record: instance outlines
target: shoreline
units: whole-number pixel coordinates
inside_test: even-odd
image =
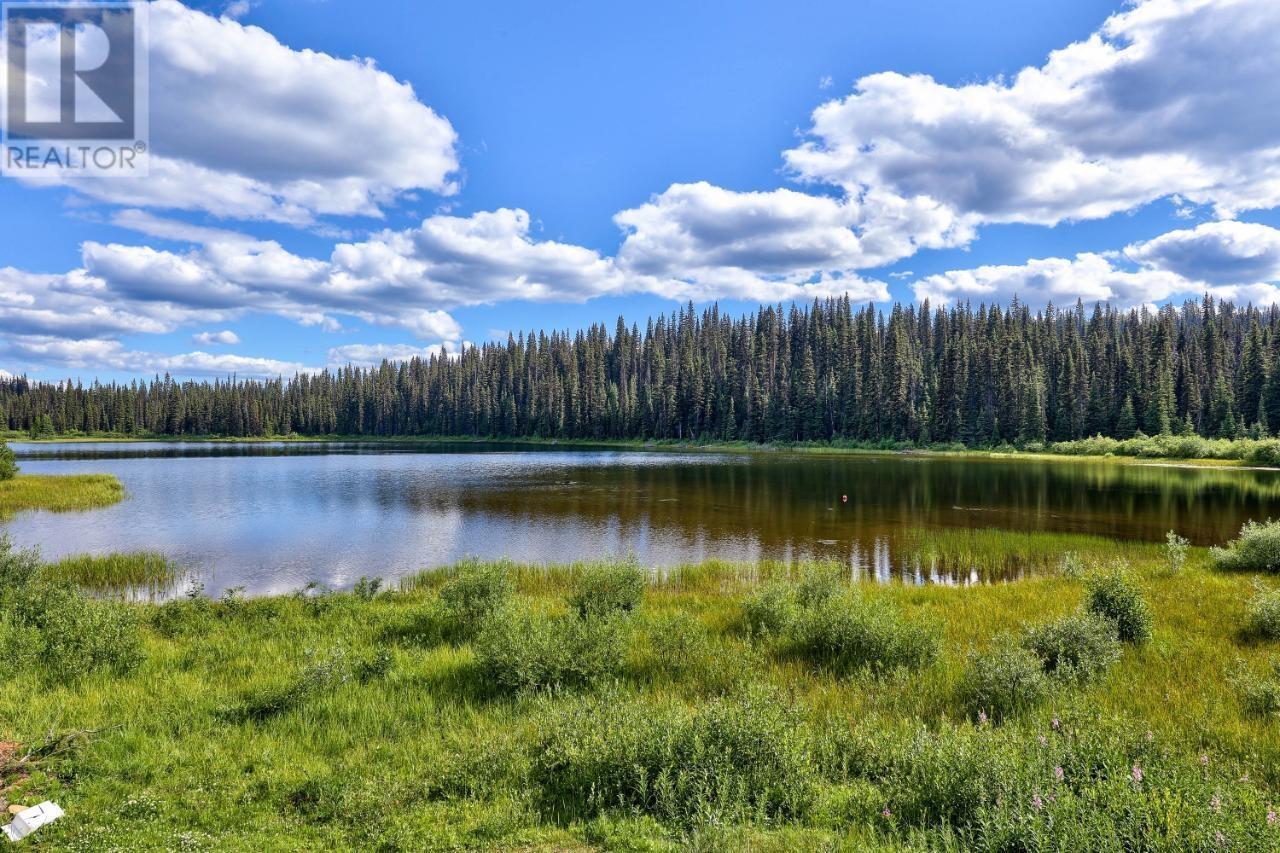
[[[11,444],[43,445],[47,444],[131,443],[176,444],[307,444],[356,443],[402,445],[507,445],[543,448],[655,451],[694,453],[792,454],[801,455],[850,455],[952,459],[1040,461],[1074,461],[1188,469],[1225,468],[1252,471],[1280,471],[1280,467],[1248,465],[1241,459],[1163,457],[1159,456],[1095,455],[992,449],[947,450],[924,448],[884,448],[845,446],[833,443],[807,443],[795,444],[711,441],[704,442],[674,439],[563,439],[528,437],[513,438],[462,436],[366,436],[356,435],[231,437],[227,436],[164,436],[78,435],[31,438],[15,432],[0,437]]]

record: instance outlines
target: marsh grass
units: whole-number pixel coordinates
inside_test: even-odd
[[[103,555],[75,555],[47,564],[45,570],[50,577],[68,581],[83,588],[103,592],[120,592],[134,589],[155,592],[167,591],[184,576],[183,569],[159,552],[142,551],[138,552],[115,552]]]
[[[56,475],[20,475],[0,482],[0,519],[7,519],[19,512],[29,510],[45,510],[59,512],[100,508],[119,502],[126,496],[123,486],[115,476],[103,474]]]
[[[1280,803],[1280,729],[1269,714],[1272,644],[1238,642],[1254,579],[1205,570],[1205,551],[1193,548],[1185,570],[1170,576],[1163,548],[1121,548],[1154,616],[1152,638],[1086,683],[1058,683],[997,726],[975,724],[962,690],[971,655],[990,656],[1013,644],[1000,635],[1078,612],[1090,577],[1113,558],[1076,541],[1083,577],[1050,573],[1009,583],[966,587],[859,584],[842,575],[829,602],[854,595],[909,624],[938,624],[937,658],[919,669],[837,676],[750,638],[742,627],[743,604],[762,584],[800,584],[813,566],[702,564],[649,575],[641,602],[620,616],[627,626],[592,673],[496,691],[474,637],[445,637],[432,628],[448,609],[441,590],[476,564],[422,578],[370,597],[347,593],[126,605],[142,622],[140,660],[128,673],[97,669],[72,683],[34,691],[26,664],[9,660],[0,691],[0,739],[38,744],[51,728],[100,730],[75,751],[24,778],[6,776],[11,801],[57,800],[69,817],[39,831],[49,849],[503,849],[1214,849],[1218,831],[1237,849],[1276,849],[1280,829],[1266,819],[1270,803]],[[503,566],[512,588],[506,605],[546,624],[583,625],[568,601],[583,567]],[[498,643],[520,672],[523,631],[512,631]],[[1238,670],[1257,679],[1255,706],[1227,674]],[[551,629],[527,646],[555,651],[561,638]]]

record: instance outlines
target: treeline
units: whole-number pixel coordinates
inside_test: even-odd
[[[649,320],[643,330],[620,319],[611,333],[603,324],[579,332],[528,333],[450,354],[363,369],[352,367],[267,381],[178,382],[167,377],[133,383],[43,383],[15,377],[0,382],[0,425],[18,431],[182,435],[431,435],[582,438],[905,441],[921,444],[959,441],[971,446],[1072,440],[1099,434],[1123,439],[1142,433],[1236,438],[1280,432],[1280,311],[1206,299],[1177,307],[1121,311],[1103,305],[1031,312],[1027,307],[896,305],[888,312],[836,298],[804,307],[765,307],[748,316],[731,317],[714,305],[700,312],[692,306]]]

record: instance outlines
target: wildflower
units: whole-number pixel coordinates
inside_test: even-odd
[[[885,807],[882,811],[882,816],[886,819],[891,818],[892,814],[889,808]]]
[[[1055,778],[1058,782],[1062,782],[1065,776],[1064,769],[1060,766],[1055,766],[1054,770],[1054,774]]]
[[[1143,772],[1139,765],[1135,762],[1132,767],[1131,773],[1132,779],[1135,784],[1140,784],[1144,778]]]
[[[1212,798],[1210,803],[1211,809],[1215,812],[1220,812],[1222,803],[1219,795],[1215,794]]]
[[[1043,809],[1044,805],[1044,802],[1038,792],[1033,797],[1031,803],[1034,809],[1038,811]]]
[[[1037,739],[1041,747],[1047,746],[1047,738],[1043,735],[1039,735]]]
[[[1148,730],[1145,735],[1145,739],[1149,742],[1154,741],[1154,733],[1150,730]]]
[[[1225,834],[1221,830],[1215,831],[1215,843],[1219,846],[1225,845],[1227,840]]]
[[[979,724],[982,725],[986,724],[988,720],[988,716],[984,710],[980,710],[978,716]]]
[[[1200,757],[1200,763],[1202,767],[1207,767],[1209,762],[1209,758],[1207,754],[1202,754]]]
[[[1058,718],[1054,717],[1051,724],[1053,730],[1057,732],[1060,728],[1060,722]]]
[[[1245,772],[1241,777],[1239,781],[1242,783],[1246,783],[1250,782],[1250,777],[1248,772]]]
[[[1269,826],[1274,826],[1277,822],[1278,819],[1277,814],[1273,808],[1270,805],[1266,814],[1266,821]]]

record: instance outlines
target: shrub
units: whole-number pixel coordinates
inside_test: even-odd
[[[1258,585],[1254,595],[1247,604],[1244,630],[1247,636],[1259,639],[1272,640],[1280,640],[1280,590],[1269,590]]]
[[[732,691],[756,673],[757,655],[750,647],[739,645],[729,646],[711,635],[698,619],[683,611],[654,617],[645,627],[644,655],[641,659],[641,673],[652,676],[660,674],[679,681],[702,693],[721,694]]]
[[[359,601],[369,602],[377,597],[383,586],[383,579],[380,577],[372,577],[362,576],[353,587],[353,594]]]
[[[1280,660],[1272,659],[1269,664],[1269,672],[1264,675],[1258,675],[1242,668],[1232,677],[1236,687],[1240,694],[1242,706],[1246,713],[1255,716],[1280,716]]]
[[[475,562],[461,564],[453,577],[444,584],[439,594],[449,614],[455,621],[462,632],[473,632],[479,629],[484,620],[504,608],[514,595],[514,586],[508,566],[502,563],[484,563]]]
[[[1030,650],[1004,638],[997,638],[990,650],[982,654],[971,654],[968,667],[960,686],[960,693],[966,709],[973,715],[986,714],[997,720],[1004,719],[1036,705],[1044,696],[1048,686],[1040,658]]]
[[[1153,617],[1150,609],[1136,581],[1124,567],[1118,566],[1109,571],[1089,577],[1086,609],[1115,623],[1117,635],[1122,641],[1140,644],[1149,640],[1152,633]]]
[[[838,565],[823,563],[817,563],[806,567],[796,588],[796,600],[800,607],[811,608],[819,606],[836,596],[843,584],[843,569]]]
[[[0,536],[0,605],[5,604],[10,597],[17,594],[31,583],[42,570],[38,552],[32,549],[15,549],[8,534]]]
[[[742,610],[743,622],[751,635],[757,637],[772,637],[781,636],[790,631],[796,621],[798,610],[795,590],[791,584],[774,582],[760,587],[753,592],[743,601]]]
[[[867,600],[857,594],[831,599],[803,613],[795,629],[794,651],[813,662],[843,673],[866,669],[879,674],[895,669],[919,670],[936,660],[939,648],[939,633],[935,626],[918,624],[906,620],[895,610],[884,604]]]
[[[1210,552],[1211,561],[1215,568],[1225,571],[1254,572],[1280,572],[1280,522],[1274,522],[1269,519],[1264,523],[1249,521],[1241,529],[1239,538],[1231,542],[1224,548],[1212,548]]]
[[[1174,531],[1170,530],[1166,535],[1166,554],[1170,574],[1178,574],[1185,566],[1189,549],[1189,540],[1180,536]]]
[[[804,814],[813,802],[816,778],[799,715],[783,697],[759,687],[737,697],[713,700],[692,715],[671,704],[625,699],[612,694],[549,709],[547,721],[538,727],[545,733],[532,752],[531,780],[538,790],[541,809],[558,818],[592,816],[611,809],[633,810],[683,825],[789,819]]]
[[[1024,645],[1039,657],[1048,673],[1062,681],[1086,682],[1106,671],[1120,659],[1122,652],[1115,624],[1108,619],[1091,612],[1080,612],[1028,630],[1024,639]]]
[[[132,671],[142,660],[142,638],[135,612],[129,605],[88,598],[68,582],[35,580],[7,602],[5,617],[9,625],[3,655],[13,666],[30,668],[49,684],[68,684],[97,670],[121,675]]]
[[[2,440],[0,440],[0,481],[13,479],[18,474],[18,466],[16,461],[16,457],[12,449]]]
[[[633,611],[641,603],[645,591],[647,578],[641,566],[634,560],[608,561],[589,564],[581,569],[574,579],[567,603],[583,618]]]
[[[1246,461],[1253,465],[1273,467],[1280,466],[1280,440],[1274,439],[1266,439],[1254,442],[1246,457]]]
[[[298,675],[287,680],[248,692],[237,705],[223,712],[223,716],[232,721],[246,721],[261,722],[294,709],[310,698],[318,694],[331,691],[352,679],[354,673],[345,650],[338,649],[306,666]],[[389,656],[386,664],[389,669],[390,661]],[[381,677],[379,672],[372,677]]]
[[[553,617],[518,609],[509,609],[487,618],[474,643],[478,665],[494,685],[505,691],[513,692],[532,689],[585,687],[620,673],[625,660],[626,648],[622,622],[617,618],[581,619],[570,617]]]

